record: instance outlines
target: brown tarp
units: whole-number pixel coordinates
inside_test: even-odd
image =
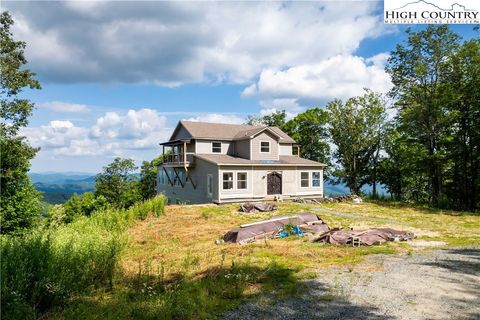
[[[257,211],[264,212],[268,212],[277,210],[277,205],[273,204],[265,203],[258,203],[254,204],[249,202],[242,204],[240,207],[240,211],[248,213],[253,213]]]
[[[316,215],[312,213],[303,213],[298,215],[286,216],[282,216],[274,217],[270,219],[256,222],[249,224],[243,225],[238,228],[233,229],[226,233],[223,238],[224,242],[243,243],[251,242],[260,239],[273,237],[286,225],[299,225],[304,230],[308,230],[308,232],[321,233],[329,230],[327,225]]]
[[[343,230],[333,229],[318,236],[311,240],[315,242],[319,242],[330,243],[336,245],[354,244],[359,245],[371,245],[384,243],[384,242],[397,240],[402,241],[413,239],[415,236],[414,234],[389,228],[374,228],[366,230]]]

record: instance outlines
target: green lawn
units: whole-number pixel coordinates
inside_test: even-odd
[[[352,248],[310,243],[304,238],[275,239],[244,245],[227,244],[217,245],[213,242],[230,229],[242,223],[264,219],[274,215],[285,215],[309,211],[317,214],[332,227],[350,227],[357,228],[386,226],[414,232],[418,235],[419,242],[444,241],[444,246],[480,245],[480,216],[472,214],[410,207],[398,204],[368,203],[357,205],[346,203],[332,203],[320,205],[309,205],[285,202],[279,204],[279,210],[273,214],[242,214],[238,212],[238,205],[170,206],[166,208],[166,214],[157,218],[151,217],[139,222],[128,230],[128,245],[122,254],[121,265],[116,274],[112,291],[96,291],[89,297],[76,297],[66,309],[50,314],[48,318],[81,319],[190,319],[212,318],[250,299],[268,295],[280,298],[296,294],[302,287],[302,279],[315,277],[315,270],[331,266],[352,269],[368,255],[377,254],[412,254],[418,250],[431,250],[428,246],[415,246],[416,241],[409,243],[389,243],[379,246]]]

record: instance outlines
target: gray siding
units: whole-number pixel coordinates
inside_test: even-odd
[[[279,144],[279,155],[291,155],[293,154],[292,149],[292,144]]]
[[[278,149],[278,142],[275,137],[269,132],[265,131],[251,139],[251,148],[252,160],[279,160]],[[270,142],[270,153],[264,153],[260,152],[260,146],[262,141],[266,141]]]
[[[171,140],[188,139],[192,138],[191,137],[191,136],[186,129],[182,126],[180,126],[179,129],[172,138]]]
[[[251,144],[250,143],[250,139],[245,139],[247,140],[243,140],[237,141],[235,143],[235,155],[246,159],[250,159],[250,148]]]
[[[195,167],[189,168],[189,171],[193,181],[196,185],[195,189],[192,183],[183,179],[184,185],[183,189],[180,185],[171,186],[166,178],[166,184],[164,185],[160,184],[157,178],[157,193],[161,193],[169,198],[170,203],[175,203],[177,199],[181,202],[194,203],[201,203],[218,202],[218,167],[215,165],[197,158],[195,160]],[[211,198],[208,194],[207,189],[207,175],[212,173],[213,181],[213,192]],[[170,177],[174,177],[173,168],[166,168],[169,173]],[[182,168],[177,168],[178,173],[185,170]],[[160,166],[159,171],[164,170]]]
[[[201,154],[212,154],[212,142],[220,142],[222,147],[221,154],[229,154],[233,155],[234,153],[234,142],[225,141],[205,140],[196,140],[196,153]]]

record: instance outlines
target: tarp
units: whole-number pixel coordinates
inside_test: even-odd
[[[384,242],[397,240],[402,241],[413,239],[416,236],[412,233],[401,231],[389,228],[374,228],[366,230],[343,230],[333,229],[318,236],[311,240],[315,242],[319,242],[330,243],[336,245],[344,245],[348,244],[357,245],[371,245],[384,243]]]
[[[240,207],[240,211],[248,213],[253,213],[257,211],[266,212],[274,211],[277,210],[277,205],[273,204],[265,203],[258,203],[254,204],[249,202],[242,204]]]
[[[232,229],[223,236],[223,240],[226,242],[241,243],[246,243],[265,238],[272,238],[286,225],[299,225],[304,231],[309,230],[316,233],[328,231],[329,229],[327,225],[316,215],[312,213],[303,213],[290,216],[280,216],[265,220],[243,225],[238,228]]]

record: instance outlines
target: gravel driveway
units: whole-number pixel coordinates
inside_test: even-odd
[[[466,248],[436,250],[426,253],[397,256],[381,255],[371,256],[363,263],[356,266],[353,270],[337,269],[320,270],[316,280],[306,282],[305,293],[300,297],[292,298],[279,302],[273,302],[266,299],[243,305],[237,309],[226,314],[223,318],[230,319],[365,319],[385,320],[390,319],[441,319],[480,320],[480,247]]]

